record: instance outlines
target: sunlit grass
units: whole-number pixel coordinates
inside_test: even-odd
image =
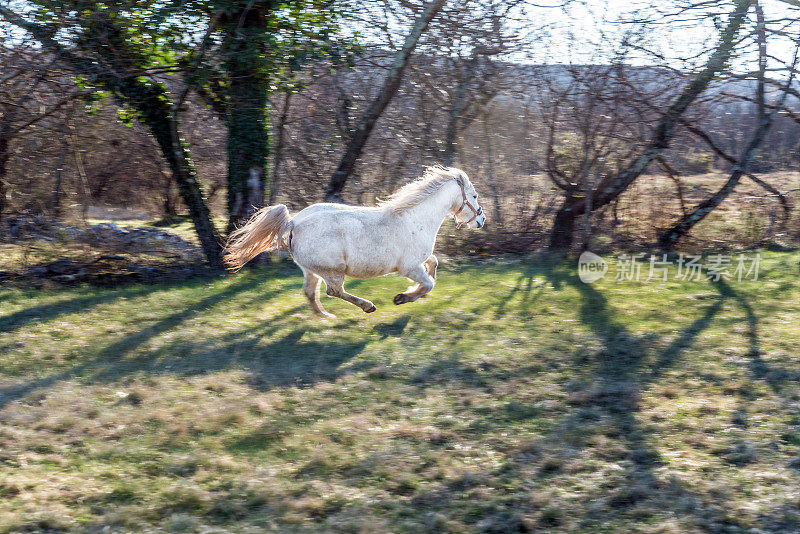
[[[800,286],[796,281],[800,254],[764,253],[760,281],[618,283],[609,278],[590,287],[578,281],[572,263],[548,267],[534,260],[443,265],[435,292],[415,303],[397,307],[390,300],[408,284],[395,276],[347,283],[351,292],[373,299],[379,310],[368,316],[343,301],[323,299],[336,319],[314,320],[302,296],[300,271],[284,263],[230,277],[193,279],[174,284],[102,289],[83,287],[54,291],[0,290],[0,530],[147,530],[439,532],[600,531],[795,531],[799,530],[800,372]]]

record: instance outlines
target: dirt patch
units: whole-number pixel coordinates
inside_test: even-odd
[[[118,226],[112,222],[85,226],[69,225],[44,217],[9,217],[0,222],[0,243],[8,260],[14,252],[19,258],[0,263],[0,285],[43,287],[86,283],[97,286],[108,287],[134,282],[151,282],[182,278],[207,271],[199,247],[166,230],[150,226],[132,227]]]

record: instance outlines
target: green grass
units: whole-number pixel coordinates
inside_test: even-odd
[[[578,282],[572,263],[549,267],[531,260],[443,266],[435,292],[416,303],[395,307],[390,299],[407,284],[396,276],[348,283],[351,292],[373,299],[379,310],[370,316],[342,301],[323,299],[337,319],[313,320],[302,295],[299,270],[283,264],[235,276],[115,289],[78,288],[53,291],[0,290],[0,531],[193,531],[480,532],[560,531],[567,532],[796,532],[800,527],[800,361],[800,286],[797,282],[799,253],[764,253],[760,281],[621,283],[609,279],[591,286]]]

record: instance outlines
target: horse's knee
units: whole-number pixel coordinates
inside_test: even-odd
[[[435,286],[435,282],[434,278],[429,280],[425,280],[419,283],[422,290],[426,293],[432,291]]]
[[[435,279],[437,274],[437,271],[439,263],[435,255],[431,254],[424,264],[424,266],[429,276]]]

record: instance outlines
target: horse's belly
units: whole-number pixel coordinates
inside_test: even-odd
[[[389,253],[389,251],[382,251],[374,245],[360,250],[348,250],[346,254],[346,275],[352,278],[359,278],[363,279],[381,276],[395,272],[398,270],[397,262],[394,254]]]
[[[392,273],[397,272],[397,267],[379,266],[354,266],[348,265],[345,275],[349,277],[360,279],[366,279],[386,275]]]
[[[381,239],[374,235],[364,235],[348,242],[345,248],[346,275],[353,278],[370,278],[398,272],[403,273],[410,267],[419,265],[425,261],[431,252],[426,252],[427,247],[420,243],[411,243],[401,246],[389,239]]]

